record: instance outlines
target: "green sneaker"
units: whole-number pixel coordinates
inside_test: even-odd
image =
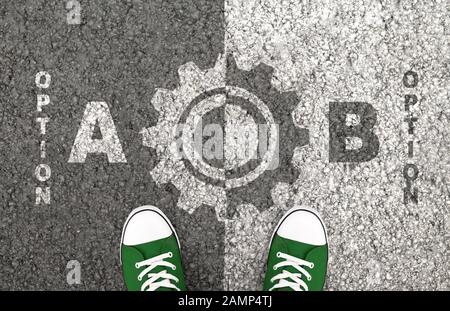
[[[276,228],[271,241],[263,290],[270,291],[274,290],[283,291],[319,291],[323,289],[326,277],[328,257],[328,247],[326,230],[323,222],[319,216],[311,210],[299,207],[294,207],[285,214]]]
[[[124,279],[127,289],[131,291],[151,291],[186,290],[184,276],[182,267],[180,246],[178,238],[174,229],[170,222],[167,218],[158,208],[150,206],[143,206],[132,211],[125,223],[122,234],[120,255]]]

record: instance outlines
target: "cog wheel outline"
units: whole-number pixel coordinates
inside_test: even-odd
[[[297,106],[299,101],[295,92],[279,92],[272,84],[273,68],[262,63],[249,71],[240,70],[232,56],[219,55],[214,67],[202,71],[191,61],[179,67],[178,72],[180,83],[174,90],[157,89],[151,101],[153,106],[159,114],[157,123],[154,127],[144,128],[141,132],[143,136],[143,145],[155,149],[159,160],[158,164],[151,171],[152,178],[158,185],[162,184],[171,183],[180,191],[177,206],[191,214],[203,204],[214,207],[219,221],[227,221],[240,204],[253,204],[260,211],[269,207],[273,204],[270,190],[280,183],[292,184],[298,178],[299,172],[291,165],[292,158],[296,149],[309,143],[309,133],[307,129],[297,127],[294,123],[292,113]],[[175,143],[179,121],[186,109],[194,99],[204,93],[227,86],[236,87],[243,89],[256,96],[266,104],[278,125],[279,163],[274,170],[265,170],[259,177],[245,185],[237,188],[227,189],[212,183],[208,183],[192,174],[174,148],[178,148]],[[256,194],[257,202],[248,202],[248,193]],[[293,141],[299,143],[294,145]]]

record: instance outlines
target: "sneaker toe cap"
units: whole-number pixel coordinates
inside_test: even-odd
[[[277,235],[284,238],[311,245],[323,245],[327,244],[327,240],[325,227],[321,219],[312,211],[304,209],[298,209],[291,212],[281,223],[277,231]]]
[[[150,242],[169,237],[172,233],[172,229],[164,217],[154,210],[148,209],[143,209],[133,213],[129,218],[124,229],[123,240],[123,244],[128,246],[137,245]]]

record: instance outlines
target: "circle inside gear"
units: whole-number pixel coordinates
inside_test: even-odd
[[[190,172],[200,179],[212,184],[219,185],[227,189],[241,187],[256,179],[269,168],[274,158],[278,157],[278,127],[267,105],[255,95],[242,88],[231,86],[227,86],[208,91],[196,97],[189,105],[180,118],[180,124],[184,124],[182,132],[183,153],[185,157],[183,161]],[[251,159],[257,161],[243,161],[239,167],[226,167],[222,168],[213,166],[204,161],[203,156],[202,142],[203,134],[198,132],[198,124],[201,123],[202,116],[214,109],[224,106],[227,98],[238,98],[243,99],[251,105],[246,105],[247,110],[253,110],[253,116],[258,116],[258,121],[257,133],[251,137],[258,147],[258,152],[253,152]],[[261,138],[263,140],[262,144],[263,154],[261,154],[260,142]],[[199,143],[201,148],[196,148]],[[235,107],[231,110],[236,111]]]
[[[241,70],[237,65],[232,54],[219,56],[213,68],[201,70],[192,61],[183,65],[178,69],[180,85],[172,90],[158,89],[152,98],[152,104],[159,114],[157,125],[143,129],[143,144],[156,150],[159,160],[157,164],[151,171],[152,178],[158,184],[171,183],[180,193],[177,206],[190,213],[203,205],[214,206],[219,219],[224,219],[235,211],[236,207],[243,204],[252,204],[260,210],[266,209],[273,205],[272,191],[279,183],[292,184],[299,178],[299,171],[291,165],[294,154],[298,148],[309,144],[309,133],[308,129],[298,127],[294,122],[292,114],[300,101],[295,91],[281,92],[272,85],[273,68],[265,64],[261,63],[249,71]],[[229,120],[236,119],[234,124],[249,123],[267,124],[266,118],[260,108],[254,104],[254,96],[269,108],[274,121],[269,127],[272,131],[276,128],[273,135],[268,135],[270,140],[266,150],[276,150],[271,157],[269,152],[258,154],[261,161],[244,159],[244,162],[216,162],[206,159],[214,167],[225,168],[225,178],[213,178],[199,172],[198,168],[193,166],[183,153],[183,128],[194,107],[203,101],[214,101],[224,95],[231,99],[226,105],[231,104]],[[215,124],[219,120],[225,120],[221,116],[226,114],[228,109],[216,108],[206,109],[206,105],[197,109],[204,114],[205,121]],[[191,120],[191,128],[195,128],[196,120]],[[209,147],[209,140],[202,146]],[[252,112],[250,116],[245,111]]]

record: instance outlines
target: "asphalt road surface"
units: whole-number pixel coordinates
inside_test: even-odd
[[[82,1],[78,1],[3,0],[0,11],[0,290],[124,290],[119,259],[120,233],[128,212],[147,203],[161,208],[172,221],[180,237],[188,289],[202,290],[261,290],[267,249],[274,226],[285,211],[297,204],[318,210],[327,225],[330,253],[326,290],[449,290],[450,182],[449,21],[446,1],[384,1],[344,0],[338,4],[329,0],[278,1],[270,0],[165,0]],[[218,86],[238,85],[258,95],[289,130],[280,134],[278,167],[242,187],[214,195],[188,178],[196,174],[188,170],[169,176],[170,167],[161,166],[163,156],[157,140],[165,134],[164,120],[179,108],[167,100],[157,101],[157,90],[186,97],[202,78],[217,77]],[[375,156],[368,161],[332,161],[330,109],[331,102],[369,103],[376,113],[376,122],[372,129],[379,143]],[[68,161],[87,106],[91,102],[104,102],[109,109],[125,161],[110,161],[105,153],[89,154],[84,162]],[[410,184],[412,190],[417,189],[417,203],[404,200],[404,188],[409,186],[403,172],[407,164],[413,164],[418,175]],[[81,273],[80,283],[67,282],[68,262],[78,261]],[[36,204],[36,187],[50,188],[50,204]],[[37,88],[35,75],[44,70],[52,76],[49,88]],[[39,164],[47,164],[52,172],[47,181],[39,181],[34,174]],[[144,145],[141,130],[156,127],[160,135]],[[51,103],[37,110],[37,95],[48,95]],[[416,95],[418,101],[405,112],[405,95]],[[222,125],[226,109],[208,119]],[[45,135],[36,119],[48,117]],[[405,117],[416,117],[412,133]],[[413,82],[405,78],[407,72],[418,74]],[[45,141],[45,158],[41,153],[41,141]]]

